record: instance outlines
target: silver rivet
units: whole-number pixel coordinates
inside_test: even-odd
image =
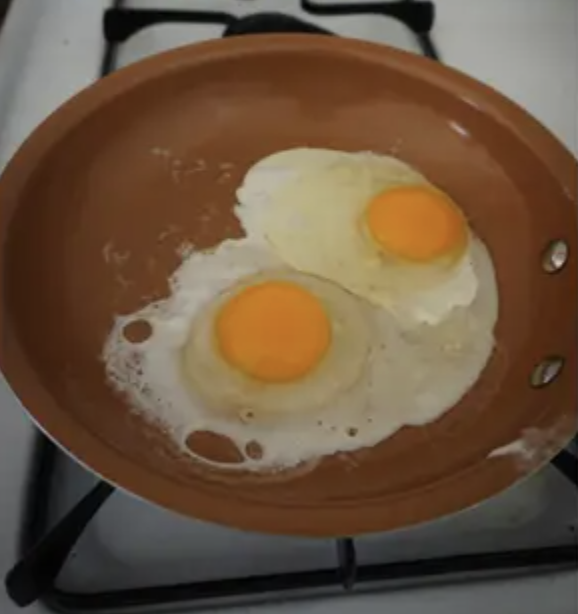
[[[560,271],[565,265],[568,259],[569,251],[567,243],[562,240],[553,240],[548,246],[544,252],[542,263],[544,270],[548,273],[555,273]]]
[[[562,370],[564,363],[564,358],[557,356],[552,356],[545,359],[536,366],[533,371],[531,377],[531,385],[536,388],[544,387],[553,382],[558,376]]]

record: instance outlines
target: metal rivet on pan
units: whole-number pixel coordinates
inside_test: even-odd
[[[558,239],[560,240],[555,240],[550,243],[544,252],[542,262],[544,270],[549,273],[555,273],[560,271],[565,265],[568,259],[569,251],[568,245],[565,241]]]
[[[564,363],[564,358],[557,356],[552,356],[545,359],[536,366],[533,371],[531,377],[531,385],[536,388],[543,387],[553,382],[558,376],[562,370]]]

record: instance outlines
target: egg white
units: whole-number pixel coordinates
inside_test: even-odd
[[[406,326],[411,327],[422,323],[435,324],[443,320],[455,307],[469,305],[474,299],[478,286],[474,270],[472,245],[477,240],[472,236],[466,251],[457,262],[414,265],[387,258],[371,239],[362,222],[365,208],[373,197],[384,190],[402,185],[430,185],[425,177],[408,165],[395,158],[368,153],[353,154],[328,150],[296,149],[275,154],[259,162],[250,169],[237,195],[239,202],[236,212],[247,234],[268,244],[279,257],[293,268],[331,280],[377,305],[388,308]]]
[[[301,391],[296,383],[276,397],[271,387],[265,396],[246,397],[247,389],[232,377],[215,356],[203,356],[212,315],[220,300],[244,279],[278,273],[284,266],[277,256],[261,242],[249,238],[225,242],[213,251],[188,255],[171,279],[171,295],[134,313],[117,317],[105,344],[102,356],[109,381],[139,413],[165,430],[182,451],[211,466],[221,467],[219,463],[198,457],[185,443],[193,432],[206,431],[222,435],[234,442],[245,457],[244,462],[227,468],[260,471],[287,469],[328,455],[373,446],[406,425],[418,425],[433,421],[455,404],[475,382],[491,354],[494,343],[493,329],[497,316],[497,289],[490,257],[482,244],[474,244],[476,274],[481,288],[470,306],[456,308],[443,324],[404,330],[390,312],[367,304],[359,311],[359,298],[340,303],[321,290],[327,308],[339,312],[333,321],[362,335],[361,341],[340,333],[330,368],[318,379],[312,376]],[[127,325],[144,319],[152,327],[151,337],[139,343],[131,342],[122,332]],[[183,356],[193,327],[198,327],[199,340],[184,369]],[[344,350],[351,342],[353,375],[345,377],[342,365],[350,365]],[[252,442],[258,442],[264,454],[254,459],[245,451]],[[258,410],[252,420],[246,413],[248,398],[255,400],[254,408],[263,409],[264,420]],[[343,289],[331,296],[342,296]]]

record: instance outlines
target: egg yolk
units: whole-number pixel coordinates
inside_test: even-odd
[[[266,383],[282,383],[294,381],[306,375],[321,361],[331,342],[331,324],[322,304],[313,294],[296,284],[276,281],[263,283],[244,289],[229,300],[221,309],[216,320],[216,336],[221,354],[229,364],[251,377]]]
[[[403,186],[385,191],[373,198],[365,212],[367,226],[373,238],[383,250],[404,259],[417,262],[427,262],[444,256],[461,254],[465,248],[467,240],[467,227],[464,217],[456,205],[445,195],[432,189],[419,186]]]

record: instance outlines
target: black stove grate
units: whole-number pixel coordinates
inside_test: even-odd
[[[238,18],[223,11],[158,9],[136,9],[124,8],[119,4],[106,12],[104,23],[105,38],[110,43],[122,43],[144,28],[165,23],[183,23],[223,25],[227,28],[234,26],[237,22],[246,22],[246,17]],[[417,35],[427,35],[433,26],[434,18],[434,7],[432,2],[419,0],[413,1],[403,0],[370,3],[360,2],[334,5],[328,4],[318,4],[309,0],[300,0],[302,12],[315,16],[372,15],[393,18],[399,20]],[[282,13],[267,13],[277,17],[277,20],[271,19],[269,23],[261,22],[258,28],[246,25],[238,34],[248,34],[296,31],[303,32],[320,31],[315,27],[302,20],[290,18],[292,30],[288,29]]]
[[[453,556],[397,563],[362,565],[357,564],[354,538],[336,539],[336,562],[334,567],[313,571],[229,579],[82,594],[59,590],[53,580],[66,560],[57,561],[47,575],[37,574],[15,580],[13,572],[7,576],[6,585],[9,593],[18,604],[24,605],[38,599],[50,610],[68,614],[149,611],[159,609],[216,605],[233,600],[241,602],[298,596],[304,591],[319,590],[337,592],[402,580],[449,579],[466,574],[493,573],[518,573],[532,569],[544,571],[577,566],[578,552],[576,546],[560,546],[516,551]],[[114,70],[118,46],[144,28],[163,23],[207,23],[223,25],[223,36],[264,33],[285,33],[290,32],[332,34],[331,32],[308,22],[278,13],[261,13],[240,18],[219,11],[145,10],[123,8],[121,0],[116,0],[104,16],[104,33],[107,44],[102,64],[102,77]],[[60,451],[42,435],[38,435],[31,471],[21,535],[20,554],[24,558],[46,537],[52,477]],[[434,21],[434,8],[431,2],[400,0],[391,2],[321,5],[309,0],[300,0],[304,13],[329,16],[357,14],[369,14],[398,19],[413,32],[424,56],[438,60],[439,56],[429,34]],[[562,453],[554,462],[555,466],[576,484],[576,459],[568,453]],[[94,508],[100,507],[102,500]]]
[[[336,562],[334,567],[312,571],[246,577],[88,593],[78,593],[60,590],[53,583],[42,590],[39,599],[49,610],[66,614],[101,614],[166,611],[168,607],[181,608],[207,607],[229,603],[252,603],[276,599],[285,599],[321,591],[325,594],[344,594],[359,588],[386,588],[402,581],[408,582],[437,580],[448,581],[461,579],[465,576],[478,577],[513,575],[538,570],[542,573],[577,567],[578,551],[575,545],[462,555],[382,564],[360,565],[356,563],[355,540],[351,538],[336,539]],[[35,448],[20,546],[21,556],[31,551],[45,536],[48,519],[51,483],[57,461],[62,452],[40,433]]]
[[[235,35],[273,33],[306,33],[333,34],[330,31],[303,20],[279,13],[260,13],[239,18],[221,11],[158,9],[139,9],[125,8],[122,0],[117,0],[104,16],[104,31],[107,47],[102,67],[102,76],[114,70],[117,46],[145,28],[156,25],[181,23],[222,25],[224,37]],[[371,15],[396,19],[402,23],[414,34],[423,54],[433,59],[439,60],[437,50],[430,37],[435,15],[434,5],[431,1],[411,0],[397,0],[386,2],[359,2],[335,5],[327,4],[318,4],[310,0],[300,0],[301,8],[305,13],[316,16]]]

